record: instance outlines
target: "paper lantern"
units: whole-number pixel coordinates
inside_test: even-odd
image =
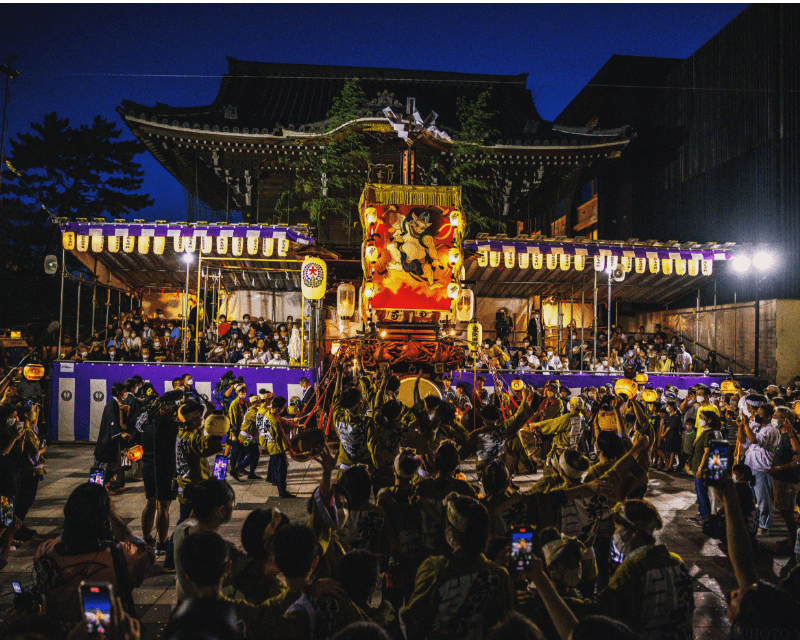
[[[561,271],[569,271],[571,264],[571,256],[567,254],[561,254],[559,257],[559,263]]]
[[[461,212],[457,210],[453,210],[450,214],[450,223],[452,227],[457,228],[461,226],[462,216]]]
[[[185,246],[184,238],[179,235],[173,236],[173,246],[174,252],[179,253],[184,252]]]
[[[625,273],[631,273],[633,266],[633,259],[629,257],[623,257],[621,260],[623,269]]]
[[[123,253],[133,253],[135,246],[135,238],[129,235],[123,237]]]
[[[666,275],[671,275],[673,270],[672,259],[666,258],[661,260],[661,268],[662,272]]]
[[[448,252],[448,260],[450,265],[455,269],[457,264],[461,261],[461,253],[459,247],[451,247]]]
[[[194,253],[196,249],[197,242],[195,236],[186,236],[184,244],[184,251],[187,253]]]
[[[132,462],[136,462],[142,459],[143,455],[143,449],[142,445],[134,445],[127,450],[125,454],[128,459]]]
[[[686,274],[686,259],[675,259],[675,271],[676,275],[682,276]]]
[[[724,380],[721,384],[721,392],[727,394],[737,393],[738,390],[734,381],[735,380]],[[798,402],[796,406],[800,406]]]
[[[478,266],[483,267],[488,266],[488,250],[483,249],[478,252]]]
[[[227,255],[228,251],[228,236],[218,236],[216,239],[216,251],[218,255]]]
[[[148,236],[139,236],[137,240],[137,248],[139,253],[146,256],[149,252],[150,246],[150,242],[151,238]]]
[[[274,238],[264,238],[262,244],[262,248],[263,254],[267,257],[271,257],[274,251],[275,242]]]
[[[155,236],[153,242],[153,250],[154,254],[158,255],[162,255],[165,249],[166,237],[164,236]]]
[[[375,286],[373,283],[369,282],[364,285],[363,290],[363,295],[365,299],[370,300],[374,297],[375,293]]]
[[[690,259],[687,264],[688,272],[690,276],[697,276],[699,272],[699,261],[695,259]]]
[[[467,339],[469,350],[475,353],[480,348],[482,341],[482,325],[476,321],[470,323],[467,327]]]
[[[712,274],[713,266],[713,261],[711,260],[703,259],[701,265],[701,271],[704,276],[709,276]]]
[[[320,300],[325,294],[327,282],[327,265],[323,260],[317,257],[307,256],[301,266],[301,287],[303,296],[309,300]]]
[[[619,257],[614,255],[606,257],[606,269],[613,271],[617,268],[619,261]]]
[[[90,240],[88,235],[77,235],[77,248],[79,252],[87,252],[89,248]]]
[[[627,378],[618,378],[615,383],[615,395],[625,395],[628,399],[635,398],[638,392],[638,386],[636,382]]]
[[[576,271],[583,271],[585,267],[585,262],[586,258],[582,255],[575,255],[575,262],[574,266]]]
[[[367,225],[371,225],[377,223],[377,212],[374,207],[370,207],[365,210],[365,221]]]
[[[200,247],[201,253],[206,255],[210,254],[213,250],[213,237],[206,235],[201,238],[200,243]]]
[[[247,237],[247,251],[248,255],[254,256],[258,253],[259,249],[260,239],[257,237]]]
[[[648,375],[644,373],[640,373],[635,376],[635,381],[637,384],[644,385],[648,383],[649,379]]]
[[[657,401],[657,394],[655,390],[651,389],[645,389],[642,394],[642,400],[647,403],[652,403]]]
[[[285,238],[278,238],[277,248],[278,256],[281,257],[285,257],[288,253],[289,241]]]
[[[641,274],[645,273],[646,265],[646,260],[643,258],[635,258],[635,270],[637,274]]]
[[[91,235],[91,248],[92,252],[98,253],[103,251],[104,241],[104,236],[100,235]]]
[[[660,269],[660,260],[657,258],[649,258],[648,261],[649,269],[650,273],[655,274],[659,273]]]
[[[237,257],[241,256],[244,250],[244,238],[240,238],[234,237],[231,243],[233,256]]]
[[[550,253],[546,257],[546,263],[548,270],[553,270],[557,268],[558,262],[558,255]]]
[[[539,253],[533,253],[532,256],[532,267],[537,270],[542,269],[544,260],[543,254]]]
[[[509,251],[507,250],[503,252],[504,258],[504,264],[506,268],[510,269],[514,267],[516,262],[515,257],[515,251],[513,250]]]
[[[373,245],[368,245],[365,250],[365,256],[367,260],[373,263],[377,261],[380,255],[380,251],[377,247]]]
[[[456,309],[457,320],[461,322],[469,322],[472,318],[474,314],[474,294],[472,290],[466,289],[462,289],[457,302]]]
[[[337,289],[337,313],[340,318],[345,318],[352,317],[355,312],[355,289],[352,284],[344,282],[339,285]]]
[[[45,373],[45,369],[43,365],[39,364],[26,364],[23,369],[23,375],[26,380],[33,381],[38,381],[43,377]]]
[[[62,234],[62,245],[65,251],[70,251],[74,250],[76,238],[75,233],[71,231],[67,231]]]
[[[600,272],[605,269],[605,256],[598,256],[600,255],[594,257],[594,267],[596,271]]]
[[[527,269],[530,264],[530,255],[526,252],[522,252],[517,254],[519,269]]]
[[[118,253],[121,245],[120,237],[116,235],[108,236],[108,250],[113,253]]]
[[[450,282],[447,287],[447,295],[451,300],[455,300],[459,294],[459,285],[455,282]]]
[[[496,251],[489,251],[489,262],[491,267],[498,267],[500,264],[501,256],[500,252]]]

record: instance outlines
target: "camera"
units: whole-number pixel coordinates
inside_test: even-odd
[[[14,597],[13,605],[15,610],[21,612],[31,615],[36,614],[43,605],[43,599],[40,591],[38,585],[32,585],[28,587],[21,587],[20,583],[16,582],[12,582]]]

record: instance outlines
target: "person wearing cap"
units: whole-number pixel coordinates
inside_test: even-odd
[[[260,437],[257,421],[261,406],[261,396],[253,394],[249,399],[249,407],[245,415],[238,437],[242,452],[239,463],[231,471],[231,476],[240,482],[239,473],[249,465],[249,471],[247,479],[252,480],[262,479],[255,472],[260,458],[259,435]]]
[[[748,420],[744,413],[740,414],[737,424],[737,439],[744,454],[744,462],[750,467],[755,477],[755,492],[759,515],[759,525],[763,532],[768,533],[770,528],[773,505],[773,486],[772,477],[769,473],[773,466],[773,460],[780,438],[780,433],[771,423],[774,409],[764,397],[751,394],[745,397],[753,420]]]
[[[407,605],[400,613],[410,640],[429,638],[458,638],[466,640],[481,640],[490,627],[514,608],[515,596],[513,584],[506,569],[488,560],[484,554],[488,540],[489,520],[487,511],[477,500],[453,493],[445,498],[446,526],[446,537],[453,555],[430,557],[422,563],[417,573],[414,590]]]
[[[692,624],[694,605],[691,575],[680,557],[670,552],[664,544],[657,544],[654,533],[662,528],[663,522],[657,510],[648,500],[627,500],[615,508],[613,517],[615,522],[614,544],[623,561],[611,578],[607,587],[598,593],[595,612],[626,623],[644,639],[682,639],[693,637]]]

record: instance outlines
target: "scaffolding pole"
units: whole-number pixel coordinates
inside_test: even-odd
[[[76,329],[76,347],[78,346],[80,339],[79,340],[80,324],[80,318],[81,296],[82,282],[78,280],[77,299],[77,306]]]
[[[61,277],[60,307],[59,316],[59,326],[58,349],[58,357],[61,358],[62,337],[63,329],[64,296],[65,278],[65,272],[66,268],[65,261],[65,251],[62,247]]]
[[[594,334],[593,347],[593,357],[596,363],[597,357],[597,342],[598,338],[597,315],[598,296],[597,277],[597,271],[593,270],[594,278],[594,288],[593,295],[594,293],[593,316],[593,330]]]

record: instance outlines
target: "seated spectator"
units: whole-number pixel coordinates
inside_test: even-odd
[[[243,338],[244,335],[242,331],[239,327],[237,321],[233,320],[230,324],[230,329],[227,336],[230,341],[238,341]]]
[[[74,622],[82,621],[83,617],[79,599],[79,583],[90,575],[93,582],[110,582],[126,611],[136,618],[132,590],[140,585],[154,562],[154,551],[141,539],[136,537],[116,513],[107,492],[102,486],[91,483],[82,483],[71,493],[64,507],[64,527],[61,536],[44,542],[35,553],[34,562],[37,583],[44,596],[44,612],[55,614]]]
[[[289,363],[287,359],[283,357],[283,355],[280,350],[276,349],[272,354],[271,359],[266,363],[270,366],[288,366]]]
[[[244,353],[245,347],[242,337],[237,337],[235,342],[232,347],[228,355],[228,362],[233,363],[237,363],[244,358]],[[233,333],[233,328],[230,332]]]
[[[169,357],[169,353],[166,346],[163,342],[164,338],[155,337],[153,343],[153,347],[151,351],[152,359],[157,362],[162,362],[167,361]]]
[[[119,352],[115,346],[111,346],[108,350],[108,356],[107,361],[112,362],[121,362],[123,359],[123,352]],[[132,357],[128,356],[125,360],[132,360]]]

